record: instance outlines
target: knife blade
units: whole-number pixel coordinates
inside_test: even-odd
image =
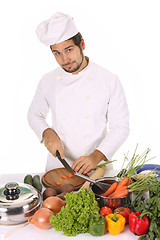
[[[66,161],[65,159],[62,159],[58,150],[56,150],[56,155],[58,159],[59,159],[66,169],[74,175],[75,175],[75,172]]]

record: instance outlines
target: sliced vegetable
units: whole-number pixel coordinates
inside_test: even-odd
[[[48,229],[52,227],[52,226],[49,221],[49,219],[53,214],[53,212],[47,208],[41,208],[37,210],[32,217],[29,218],[28,221],[31,225],[32,224],[41,229]]]
[[[69,175],[69,178],[71,178],[75,176],[71,173],[69,173],[68,177]]]
[[[61,182],[57,181],[56,184],[57,186],[61,186],[63,184]]]
[[[67,176],[63,175],[60,177],[63,179],[67,179]]]
[[[107,232],[108,230],[110,234],[113,235],[117,235],[124,230],[125,222],[126,221],[124,217],[122,215],[118,214],[117,213],[118,210],[117,210],[113,213],[115,214],[110,214],[105,217],[106,222],[106,226]]]
[[[111,214],[113,213],[111,208],[110,208],[106,206],[105,206],[101,208],[100,213],[101,215],[105,217],[106,215]]]
[[[107,197],[116,190],[116,189],[118,185],[117,181],[116,183],[115,181],[107,190],[102,196]]]
[[[100,236],[104,235],[105,231],[105,217],[97,213],[93,213],[90,218],[89,225],[89,230],[88,230],[91,235],[96,236]]]
[[[61,209],[64,205],[65,207],[65,201],[60,198],[56,196],[53,196],[49,197],[45,200],[43,202],[43,206],[44,208],[48,208],[48,209],[52,210],[55,215],[59,212],[60,212]]]

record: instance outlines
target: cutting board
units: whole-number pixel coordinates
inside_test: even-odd
[[[45,187],[57,187],[57,182],[61,182],[63,186],[65,184],[70,184],[74,185],[76,190],[78,190],[85,182],[85,180],[76,176],[73,176],[71,179],[69,176],[69,171],[65,168],[56,168],[58,169],[53,169],[45,173],[42,177],[42,183],[43,183]],[[60,176],[65,176],[63,175],[67,176],[67,179],[60,178],[62,177]]]

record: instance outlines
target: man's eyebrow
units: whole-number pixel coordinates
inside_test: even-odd
[[[63,49],[66,50],[70,48],[75,46],[74,45],[70,45],[65,48]],[[61,53],[57,50],[51,49],[51,50],[54,54],[56,52],[57,53]]]
[[[74,45],[71,45],[65,48],[66,51],[68,48],[74,47]]]
[[[57,50],[55,50],[51,49],[51,50],[54,54],[56,52],[57,53],[61,53]]]

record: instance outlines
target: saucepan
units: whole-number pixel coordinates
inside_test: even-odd
[[[113,210],[119,207],[129,207],[131,203],[131,193],[130,193],[126,196],[118,198],[114,198],[104,197],[101,195],[104,193],[103,190],[98,187],[97,186],[96,184],[92,183],[91,182],[89,187],[91,191],[95,194],[95,197],[98,202],[100,208],[104,206],[110,207]],[[115,182],[119,181],[117,177],[104,177],[102,178],[96,179],[96,182],[102,182],[106,183],[110,186]]]
[[[30,217],[40,208],[42,201],[41,193],[38,190],[31,186],[27,184],[23,183],[10,182],[8,183],[0,186],[0,224],[9,225],[19,224],[27,221],[29,217]]]

